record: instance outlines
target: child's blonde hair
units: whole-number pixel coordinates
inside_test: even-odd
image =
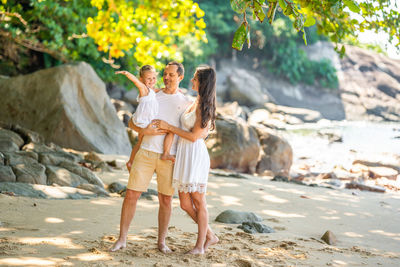
[[[156,73],[157,74],[156,70],[153,66],[149,65],[145,65],[141,67],[139,71],[139,76],[142,77],[143,77],[144,73],[147,71],[152,71]]]

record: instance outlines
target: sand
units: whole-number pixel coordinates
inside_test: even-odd
[[[211,225],[221,241],[202,256],[183,254],[195,244],[197,227],[179,207],[179,199],[172,200],[174,207],[167,242],[174,252],[166,255],[156,250],[158,200],[141,199],[133,222],[130,228],[127,248],[113,253],[107,251],[118,236],[120,210],[123,199],[116,194],[109,198],[101,198],[85,200],[50,200],[16,197],[0,194],[0,266],[7,266],[400,266],[400,194],[392,193],[383,194],[353,190],[336,190],[270,181],[269,177],[251,177],[244,179],[210,176],[207,197]],[[253,212],[264,218],[262,223],[274,228],[277,233],[250,235],[237,228],[237,225],[218,223],[214,221],[217,215],[227,209]],[[128,174],[124,170],[98,174],[106,184],[115,181],[127,184]],[[319,239],[328,230],[332,231],[338,240],[337,245],[328,245]],[[155,180],[150,188],[156,188]]]

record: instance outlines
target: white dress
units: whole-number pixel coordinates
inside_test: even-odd
[[[194,192],[205,193],[206,191],[209,172],[210,164],[210,159],[204,139],[200,138],[193,142],[192,142],[179,136],[175,164],[173,174],[173,185],[178,191],[188,193]],[[184,112],[181,117],[181,123],[183,130],[190,131],[194,126],[196,119],[196,108],[191,112]]]
[[[138,98],[139,104],[135,112],[132,116],[132,120],[135,125],[142,128],[146,128],[155,118],[158,113],[159,109],[159,104],[156,98],[156,95],[154,91],[155,90],[149,89],[149,92],[147,96],[145,96]]]

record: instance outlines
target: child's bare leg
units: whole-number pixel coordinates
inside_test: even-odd
[[[136,154],[140,147],[143,137],[143,135],[139,135],[138,140],[138,141],[132,149],[132,151],[130,155],[130,157],[127,163],[126,164],[128,171],[130,172],[132,164],[133,161]]]
[[[161,157],[162,160],[170,160],[174,162],[175,160],[175,156],[170,155],[170,151],[174,137],[174,134],[172,133],[168,133],[165,138],[164,140],[164,144],[163,153]]]

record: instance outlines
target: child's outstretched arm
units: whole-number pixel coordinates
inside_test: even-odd
[[[121,74],[125,75],[128,79],[132,81],[138,89],[139,91],[139,97],[147,96],[149,92],[149,90],[146,85],[139,80],[136,76],[132,74],[127,71],[118,71],[114,73],[117,74]]]

